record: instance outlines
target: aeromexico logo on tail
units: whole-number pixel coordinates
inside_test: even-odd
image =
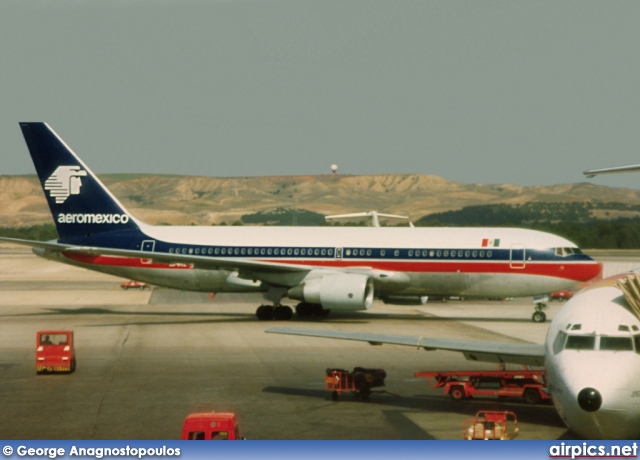
[[[44,189],[50,192],[50,197],[55,198],[56,204],[63,204],[71,195],[81,195],[82,182],[81,177],[85,177],[89,174],[79,166],[59,166],[48,179],[44,182]],[[59,213],[57,216],[57,222],[63,224],[124,224],[128,223],[130,219],[128,215],[124,214],[100,213]]]
[[[50,192],[50,197],[55,198],[56,204],[61,204],[65,202],[70,195],[76,195],[80,194],[82,183],[80,177],[87,176],[87,172],[78,166],[59,166],[45,182],[44,189]]]

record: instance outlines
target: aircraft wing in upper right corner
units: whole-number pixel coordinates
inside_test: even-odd
[[[633,172],[640,171],[640,164],[635,164],[637,165],[632,165],[616,167],[608,168],[597,169],[584,171],[583,173],[587,178],[591,178],[597,175],[602,174],[618,173],[629,172]]]
[[[367,342],[372,345],[393,344],[422,348],[428,351],[437,350],[444,350],[461,352],[467,360],[490,362],[519,364],[535,366],[544,366],[544,346],[536,344],[497,342],[486,342],[428,338],[423,336],[408,336],[388,334],[363,333],[326,330],[308,330],[291,328],[275,327],[264,330],[270,333],[350,340]]]

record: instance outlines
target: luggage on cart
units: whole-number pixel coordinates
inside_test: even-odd
[[[342,369],[335,369],[331,368],[326,370],[325,379],[325,389],[332,391],[332,400],[338,400],[343,392],[351,392],[360,400],[364,401],[368,400],[371,392],[371,388],[380,387],[385,385],[386,372],[382,369],[368,369],[357,367],[352,372]]]

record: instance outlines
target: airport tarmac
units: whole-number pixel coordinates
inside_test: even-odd
[[[332,314],[325,319],[258,322],[254,311],[261,302],[260,296],[219,294],[212,300],[208,294],[161,289],[123,291],[120,286],[121,279],[39,259],[27,249],[1,249],[0,260],[0,439],[179,439],[184,416],[195,411],[232,411],[238,414],[242,435],[250,439],[390,439],[461,439],[463,421],[479,410],[512,410],[518,415],[519,439],[554,439],[575,437],[565,427],[552,405],[527,405],[517,400],[485,399],[454,401],[424,380],[414,378],[414,372],[432,370],[496,369],[492,364],[468,362],[458,352],[428,352],[400,346],[371,346],[366,343],[266,334],[265,328],[282,324],[293,327],[377,332],[463,339],[542,343],[549,323],[533,324],[531,298],[506,301],[456,301],[397,306],[376,302],[369,313]],[[35,335],[39,329],[74,329],[78,369],[71,375],[41,375],[35,374]],[[359,402],[348,393],[335,402],[323,385],[326,368],[352,369],[357,366],[384,369],[387,373],[385,393],[373,393],[369,402]],[[551,319],[562,305],[551,302],[547,314]]]

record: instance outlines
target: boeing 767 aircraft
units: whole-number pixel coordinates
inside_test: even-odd
[[[45,242],[6,238],[0,240],[32,246],[37,255],[64,263],[175,289],[208,292],[261,292],[269,303],[259,307],[255,313],[259,319],[290,319],[294,313],[290,307],[282,305],[282,298],[300,300],[295,312],[300,316],[325,316],[331,311],[354,311],[370,309],[374,297],[445,295],[496,297],[535,296],[573,287],[595,277],[602,267],[567,239],[543,232],[510,228],[365,228],[305,227],[173,227],[148,225],[133,217],[68,146],[45,122],[28,122],[20,125],[51,211],[59,236],[57,240]],[[538,305],[533,315],[534,321],[545,321],[546,317]]]

